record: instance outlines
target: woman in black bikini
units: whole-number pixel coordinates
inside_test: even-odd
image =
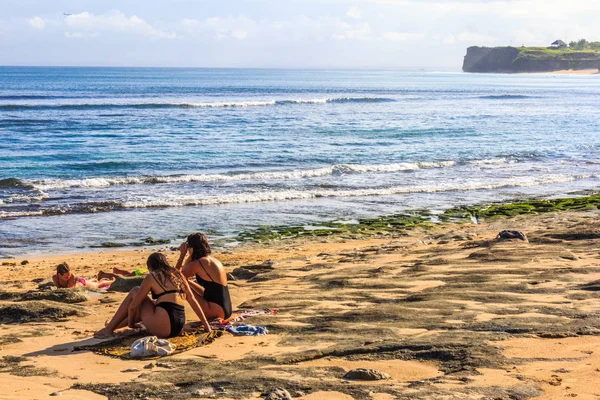
[[[192,281],[188,282],[193,293],[207,318],[219,318],[226,319],[230,317],[232,312],[232,307],[227,280],[226,272],[220,261],[210,255],[211,251],[207,238],[201,233],[195,233],[188,236],[187,241],[182,244],[180,248],[180,255],[176,268],[181,271],[186,278],[196,277],[196,283]],[[189,254],[188,258],[184,265],[184,257]]]
[[[186,322],[184,304],[186,299],[200,319],[206,331],[211,330],[206,317],[191,291],[187,281],[179,271],[170,266],[165,256],[160,253],[152,253],[147,260],[147,266],[150,272],[143,280],[141,286],[132,289],[122,303],[112,318],[103,329],[96,332],[94,338],[105,338],[113,335],[114,330],[127,326],[135,328],[137,323],[141,321],[150,334],[163,338],[176,336],[180,334]],[[147,293],[151,293],[153,301],[147,297]]]

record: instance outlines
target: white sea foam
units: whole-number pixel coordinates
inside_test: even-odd
[[[0,212],[0,219],[28,216],[53,215],[62,213],[77,212],[97,212],[125,208],[179,207],[217,205],[226,204],[267,202],[291,200],[304,200],[320,198],[350,197],[388,196],[415,193],[429,193],[459,191],[490,190],[514,187],[528,187],[558,183],[565,183],[580,179],[599,178],[600,175],[551,175],[534,177],[528,176],[516,177],[494,182],[475,181],[471,182],[456,182],[418,185],[352,189],[283,190],[248,193],[237,193],[205,196],[207,195],[176,195],[140,197],[125,202],[110,202],[109,207],[93,206],[89,203],[84,203],[79,206],[73,205],[67,208],[30,211]]]
[[[11,203],[32,202],[37,202],[42,201],[50,197],[45,193],[41,191],[40,191],[38,195],[33,195],[29,196],[25,195],[21,195],[13,196],[7,199],[6,200],[7,203]],[[0,204],[2,204],[1,201]]]
[[[278,104],[325,104],[329,102],[340,101],[348,100],[345,98],[332,99],[326,98],[321,98],[319,99],[302,99],[284,100],[280,100],[275,103]],[[355,99],[358,100],[360,99]]]
[[[508,162],[509,161],[505,158],[494,158],[492,159],[474,160],[466,162],[469,164],[479,165],[500,164],[504,164]]]
[[[46,190],[72,188],[98,188],[117,185],[152,184],[161,184],[195,182],[243,181],[248,180],[258,180],[265,181],[310,178],[340,174],[361,173],[388,173],[433,168],[447,168],[457,164],[453,161],[444,161],[440,162],[421,162],[365,165],[355,164],[337,164],[332,166],[303,170],[273,171],[224,174],[217,174],[154,176],[104,177],[65,180],[59,179],[30,180],[26,182],[39,190]]]
[[[324,189],[303,191],[299,190],[284,190],[280,191],[221,195],[215,196],[181,196],[165,198],[151,198],[128,201],[121,204],[123,208],[174,207],[213,205],[237,203],[251,203],[271,201],[296,200],[335,197],[353,197],[386,196],[413,193],[429,193],[455,191],[489,190],[513,187],[528,187],[548,184],[568,182],[578,179],[585,179],[592,176],[574,176],[552,175],[540,177],[516,177],[493,183],[485,182],[447,183],[427,185],[401,186],[382,188],[348,189],[339,190],[333,189]]]
[[[283,99],[224,101],[206,102],[155,102],[149,101],[145,102],[134,99],[124,101],[119,99],[113,102],[101,101],[71,102],[20,102],[15,104],[9,103],[0,103],[0,109],[23,109],[46,108],[71,108],[75,109],[94,108],[163,108],[215,108],[238,107],[254,107],[284,105],[295,104],[321,104],[343,102],[392,102],[397,100],[387,97],[334,97],[332,98],[304,99]]]
[[[26,211],[12,212],[0,211],[0,219],[11,218],[23,217],[32,216],[40,216],[44,215],[44,211]]]
[[[269,106],[276,105],[276,100],[268,100],[266,101],[252,101],[230,102],[217,102],[195,103],[188,103],[174,104],[174,106],[185,107],[213,108],[230,107],[250,107]]]

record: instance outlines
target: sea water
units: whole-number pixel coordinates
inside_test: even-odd
[[[317,225],[323,221],[341,221],[420,209],[441,210],[452,206],[533,197],[552,197],[600,189],[600,76],[503,75],[394,71],[284,70],[254,69],[69,68],[0,67],[0,255],[76,250],[106,242],[127,243],[145,238],[174,239],[194,231],[208,232],[211,238],[234,238],[238,232],[264,225]]]

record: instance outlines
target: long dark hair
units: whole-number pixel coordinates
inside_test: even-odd
[[[192,260],[197,260],[210,254],[211,254],[210,246],[207,239],[205,235],[199,232],[191,234],[187,237],[188,246],[193,249],[192,256],[191,255]]]
[[[62,275],[63,274],[70,272],[70,270],[69,265],[65,262],[62,263],[57,265],[56,270],[57,268],[57,273]]]
[[[183,281],[183,277],[181,275],[175,268],[171,267],[165,255],[161,253],[155,252],[150,255],[147,260],[147,267],[156,277],[163,286],[165,286],[168,279],[177,290],[184,292],[185,285]]]

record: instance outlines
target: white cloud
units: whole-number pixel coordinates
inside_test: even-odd
[[[241,40],[246,39],[248,35],[248,33],[244,31],[235,30],[231,32],[231,36],[234,38]]]
[[[240,40],[247,39],[250,35],[259,31],[259,23],[250,18],[242,16],[240,17],[213,17],[202,20],[192,19],[184,19],[181,23],[183,29],[189,34],[197,34],[211,36],[219,39],[232,38]]]
[[[67,38],[82,38],[85,36],[81,33],[77,32],[73,33],[69,32],[64,32],[64,36]]]
[[[365,22],[357,25],[353,25],[340,21],[336,25],[336,31],[332,34],[332,38],[338,40],[352,40],[354,39],[363,40],[372,39],[372,34],[370,24]]]
[[[470,32],[462,32],[457,35],[457,39],[460,41],[465,42],[492,42],[496,40],[494,37],[488,35]]]
[[[286,20],[254,20],[245,16],[235,17],[213,17],[202,20],[190,19],[181,20],[180,27],[191,37],[199,37],[223,39],[230,38],[241,40],[252,38],[267,42],[290,40],[294,41],[309,40],[316,40],[323,41],[328,39],[343,40],[368,40],[374,37],[370,25],[366,22],[349,23],[339,18],[327,17],[312,18],[302,15]]]
[[[471,14],[480,14],[497,15],[530,19],[541,18],[563,19],[575,15],[581,15],[592,12],[600,12],[600,2],[589,0],[570,0],[567,5],[563,0],[491,0],[487,1],[469,0],[364,0],[365,2],[391,6],[398,6],[408,10],[420,9],[435,13],[460,13],[464,15]]]
[[[419,33],[394,32],[387,32],[380,36],[380,39],[384,40],[395,41],[401,41],[421,39],[425,36],[424,35]]]
[[[442,43],[450,45],[456,44],[457,43],[457,39],[455,35],[448,35],[441,39]]]
[[[346,16],[356,19],[361,19],[362,17],[362,12],[359,8],[355,7],[351,7],[346,13]]]
[[[27,19],[28,24],[34,28],[38,30],[42,30],[44,29],[46,24],[45,23],[44,19],[38,16],[37,16]]]
[[[134,15],[129,17],[117,10],[108,13],[96,15],[88,12],[84,12],[70,15],[65,18],[65,23],[68,28],[79,31],[88,31],[96,32],[100,31],[115,32],[132,32],[142,36],[164,39],[173,39],[177,36],[175,33],[163,31],[154,27],[141,18]]]
[[[470,32],[460,32],[462,33],[448,35],[443,38],[442,41],[445,44],[455,44],[458,42],[462,42],[475,43],[479,45],[486,44],[492,44],[498,40],[492,36]]]

